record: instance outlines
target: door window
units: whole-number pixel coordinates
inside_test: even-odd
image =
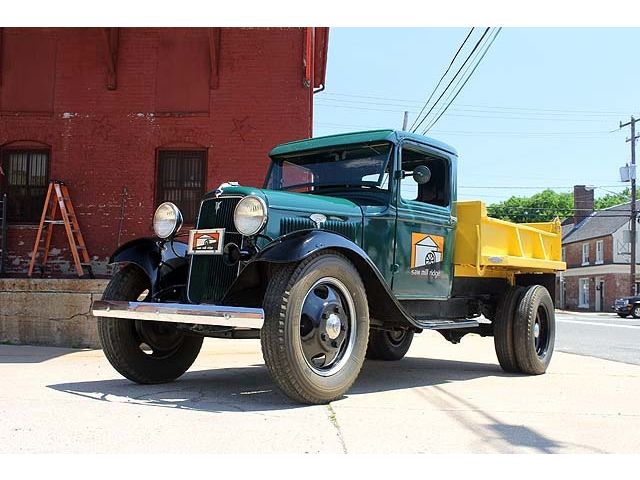
[[[402,149],[402,169],[403,173],[400,188],[400,195],[403,200],[415,201],[443,207],[448,207],[450,203],[449,173],[448,162],[443,158],[433,156],[411,148],[406,147]],[[418,183],[414,178],[414,173],[419,166],[427,167],[430,174],[430,179],[425,183]]]

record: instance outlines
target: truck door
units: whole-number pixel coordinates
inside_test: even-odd
[[[393,286],[394,294],[401,299],[445,299],[450,295],[453,272],[452,261],[454,248],[455,220],[452,215],[453,201],[455,197],[455,157],[423,145],[405,142],[399,148],[399,153],[396,165],[395,186],[395,198],[397,210]]]

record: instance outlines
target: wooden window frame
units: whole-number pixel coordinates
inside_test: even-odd
[[[188,147],[161,147],[156,150],[155,189],[155,201],[156,207],[163,202],[167,201],[164,193],[166,189],[162,186],[161,169],[162,154],[166,152],[197,152],[202,154],[202,161],[201,172],[202,184],[199,190],[200,199],[206,191],[207,179],[208,152],[207,148]],[[186,215],[181,205],[177,205],[181,210],[186,225],[194,225],[197,219],[198,212],[197,209],[193,212],[193,219]],[[184,187],[180,187],[181,192]],[[192,190],[196,190],[194,187]]]
[[[46,193],[50,179],[51,163],[51,148],[27,147],[8,147],[0,149],[0,163],[5,174],[0,177],[1,193],[7,193],[9,208],[11,205],[11,197],[9,183],[9,170],[8,159],[11,154],[28,154],[27,172],[30,170],[31,160],[31,154],[47,154],[47,159],[45,169],[45,176],[46,180],[44,185],[37,187],[43,189],[43,193],[37,209],[33,207],[35,213],[32,218],[15,218],[8,215],[8,224],[13,225],[37,225],[39,224],[46,197]],[[26,184],[29,193],[34,186]],[[27,175],[27,179],[31,178]]]

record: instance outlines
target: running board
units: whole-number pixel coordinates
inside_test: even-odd
[[[479,327],[479,323],[475,320],[464,320],[460,321],[450,320],[420,320],[414,318],[414,324],[420,328],[427,330],[446,330],[450,329],[471,328]]]

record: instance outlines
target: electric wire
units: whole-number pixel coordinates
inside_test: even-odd
[[[419,113],[410,126],[411,131],[416,122],[420,117],[435,94],[437,90],[448,73],[455,62],[459,54],[467,42],[475,28],[476,27],[472,27],[454,55],[449,65],[439,80],[436,86],[432,91]]]
[[[411,132],[415,132],[424,122],[444,95],[446,94],[451,85],[456,79],[462,70],[467,64],[470,59],[488,33],[489,33],[490,27],[485,29],[480,39],[476,43],[471,51],[458,70],[451,79],[450,81],[438,98],[433,104],[427,113],[423,117],[421,121],[411,128]]]
[[[439,115],[424,129],[423,134],[429,131],[439,120],[444,114],[463,89],[478,67],[493,44],[495,40],[501,31],[503,27],[499,27],[493,37],[487,45],[484,51],[475,64],[474,68],[471,71],[462,85],[457,91],[451,100]]]

